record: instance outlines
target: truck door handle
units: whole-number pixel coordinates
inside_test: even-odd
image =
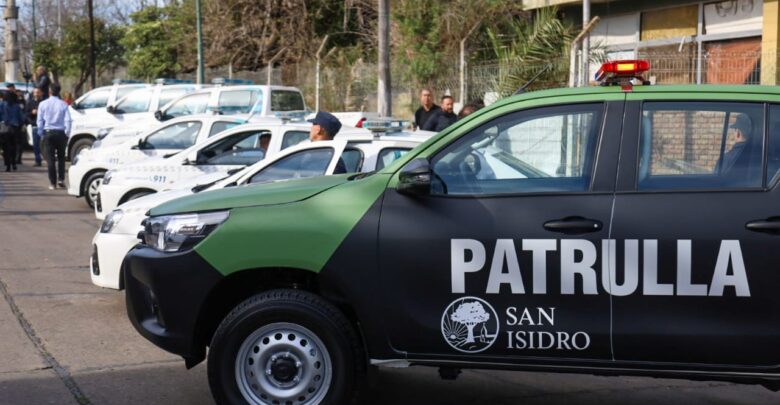
[[[596,232],[601,230],[603,226],[601,221],[589,219],[581,217],[567,217],[562,219],[548,221],[544,223],[544,228],[549,231],[567,234],[580,234]]]
[[[750,221],[745,225],[746,229],[757,232],[780,234],[780,217],[774,217],[764,220],[760,220]]]

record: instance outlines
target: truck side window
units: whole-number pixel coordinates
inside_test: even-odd
[[[580,192],[589,190],[603,108],[603,104],[580,104],[514,112],[495,119],[465,135],[433,158],[434,179],[432,189],[432,194],[465,195],[482,195],[535,192]]]
[[[88,93],[82,100],[78,102],[78,107],[81,109],[105,108],[107,105],[110,94],[110,90],[106,89],[104,90],[99,90]]]
[[[201,127],[201,123],[197,121],[190,121],[188,122],[182,122],[167,126],[159,130],[147,137],[143,145],[143,149],[185,149],[195,144],[198,135]]]
[[[333,148],[318,148],[297,152],[283,158],[266,167],[254,175],[247,183],[266,183],[276,181],[319,176],[324,175],[332,159],[334,152]]]
[[[780,105],[770,105],[768,115],[769,113],[768,134],[768,157],[767,180],[766,178],[767,185],[773,185],[780,177]]]
[[[283,136],[281,150],[285,149],[289,147],[294,146],[302,142],[309,140],[309,132],[303,131],[287,131]]]
[[[718,102],[646,102],[643,106],[639,155],[638,190],[740,188],[761,186],[764,129],[763,108],[761,104]]]
[[[271,139],[271,132],[264,130],[256,130],[233,134],[220,140],[205,148],[198,153],[198,165],[250,165],[264,159],[266,153]]]
[[[173,118],[186,115],[200,114],[206,112],[207,107],[211,93],[199,93],[186,96],[175,102],[171,105],[165,113],[168,117],[173,117]]]

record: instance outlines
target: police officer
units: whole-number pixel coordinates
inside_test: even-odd
[[[328,140],[333,140],[342,127],[342,125],[338,118],[327,112],[319,111],[313,119],[307,121],[313,124],[310,130],[310,141],[314,142]],[[342,174],[347,172],[345,164],[340,157],[333,174]]]

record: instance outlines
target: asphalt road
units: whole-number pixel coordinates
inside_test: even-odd
[[[137,334],[126,318],[123,293],[92,286],[88,272],[90,242],[99,224],[82,200],[68,196],[64,190],[48,191],[45,168],[30,168],[30,155],[17,173],[0,173],[0,404],[211,404],[204,363],[187,371],[182,360],[158,349]],[[363,397],[366,404],[599,404],[767,404],[780,403],[780,395],[762,387],[715,382],[693,382],[678,380],[626,377],[600,377],[583,375],[481,371],[466,371],[455,381],[442,381],[435,369],[416,367],[408,369],[381,369]]]

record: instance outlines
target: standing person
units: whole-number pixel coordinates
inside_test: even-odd
[[[21,119],[18,125],[14,126],[14,130],[16,145],[15,158],[17,166],[22,164],[22,157],[25,145],[27,141],[26,139],[26,135],[23,130],[24,118],[24,99],[20,90],[16,89],[14,83],[7,83],[6,88],[9,94],[13,95],[5,100],[8,102],[17,104],[21,113]],[[17,111],[15,107],[13,111]]]
[[[5,92],[3,95],[3,100],[0,104],[0,137],[3,137],[4,162],[6,166],[6,172],[13,170],[17,171],[17,148],[22,148],[18,143],[18,134],[22,121],[22,112],[16,99],[16,94],[13,92]]]
[[[31,128],[33,143],[33,149],[35,161],[35,166],[40,167],[42,162],[41,149],[41,137],[38,133],[37,128],[37,117],[39,104],[42,100],[42,94],[39,88],[33,88],[32,96],[25,105],[25,114],[27,121],[27,123]]]
[[[443,96],[441,100],[441,110],[437,112],[428,119],[422,129],[425,130],[439,132],[445,129],[457,121],[457,116],[453,113],[454,103],[454,99],[450,96]]]
[[[44,100],[49,97],[51,81],[50,80],[45,67],[43,66],[38,66],[36,70],[36,87],[41,90],[42,95]]]
[[[340,130],[342,125],[339,119],[330,113],[323,111],[319,111],[313,119],[307,121],[313,124],[310,130],[310,141],[312,142],[333,140]],[[340,157],[333,174],[342,174],[347,172],[345,162]],[[300,166],[305,167],[308,162],[304,162]]]
[[[419,129],[423,128],[425,124],[430,117],[441,109],[441,108],[433,103],[433,94],[431,90],[426,88],[420,92],[420,102],[421,106],[417,109],[414,115],[414,126]]]
[[[70,106],[73,103],[74,99],[73,95],[69,92],[65,92],[63,95],[63,98],[62,98],[65,103]]]
[[[50,97],[39,104],[37,120],[38,133],[43,136],[44,141],[46,145],[48,172],[50,184],[49,189],[52,190],[58,187],[64,188],[65,162],[65,151],[67,143],[67,134],[70,132],[71,120],[67,104],[59,98],[61,87],[55,83],[50,86]]]

